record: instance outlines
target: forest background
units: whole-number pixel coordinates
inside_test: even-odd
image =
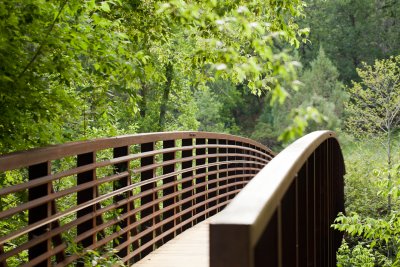
[[[81,1],[9,0],[0,2],[0,154],[67,141],[145,132],[180,130],[194,130],[224,132],[249,137],[265,144],[278,151],[289,141],[307,132],[319,129],[331,129],[338,133],[344,151],[347,169],[346,182],[346,215],[339,216],[335,227],[347,233],[338,257],[338,266],[400,266],[399,164],[400,84],[400,3],[396,0],[342,0],[242,1],[195,1],[188,3],[181,1]],[[2,187],[12,182],[2,179],[0,183]]]

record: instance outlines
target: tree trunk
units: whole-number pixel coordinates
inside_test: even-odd
[[[139,101],[140,116],[144,119],[146,117],[147,101],[147,93],[148,89],[146,84],[143,82],[142,81],[141,88],[139,91],[139,95],[141,96],[141,101]]]
[[[165,117],[167,109],[167,105],[169,98],[173,76],[173,65],[169,62],[166,66],[166,81],[163,92],[163,96],[160,107],[159,127],[159,131],[163,131],[165,126]]]
[[[390,171],[391,173],[391,130],[389,127],[387,134],[387,154],[388,172],[388,176],[389,192],[392,190],[392,185],[391,176]],[[388,197],[388,212],[390,215],[392,207],[391,199],[391,195],[389,193]]]

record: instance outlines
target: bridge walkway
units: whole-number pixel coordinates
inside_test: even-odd
[[[152,252],[141,260],[133,265],[135,267],[157,267],[155,266],[164,267],[209,267],[209,225],[212,218],[212,217],[194,226],[180,234],[159,248]]]

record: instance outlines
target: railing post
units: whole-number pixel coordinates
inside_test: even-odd
[[[130,185],[130,179],[129,175],[124,177],[123,177],[118,180],[113,182],[113,190],[117,190],[125,187]],[[122,147],[118,147],[113,149],[113,157],[116,158],[129,155],[129,146],[124,146]],[[129,167],[129,162],[122,162],[114,165],[114,172],[115,174],[123,172],[128,171]],[[113,246],[116,247],[120,244],[126,242],[129,238],[129,231],[126,233],[121,235],[113,241]],[[115,196],[113,200],[115,203],[122,200],[129,198],[131,195],[131,190],[120,195]],[[130,212],[130,205],[124,204],[117,209],[121,212],[118,213],[117,216]],[[130,216],[118,223],[119,228],[122,229],[126,228],[130,223]],[[126,246],[118,252],[118,256],[122,258],[128,255],[129,251],[129,246]],[[115,228],[115,232],[119,231]]]
[[[208,175],[208,181],[211,182],[208,185],[208,190],[212,190],[218,186],[218,182],[215,180],[219,177],[218,176],[217,174],[210,174],[212,175]],[[216,162],[217,162],[217,158],[213,155],[217,153],[217,148],[208,148],[208,164],[212,164]],[[216,193],[218,192],[215,191],[207,193],[207,197],[209,199],[213,198],[218,194]],[[218,144],[216,139],[208,139],[208,145],[214,145]],[[210,166],[209,165],[208,170],[209,173],[218,170],[217,166]],[[208,204],[209,207],[215,206],[217,203],[217,201],[213,201],[209,203]],[[212,215],[216,214],[217,210],[212,210],[214,211],[209,212],[208,216],[212,216]],[[211,183],[213,181],[215,181],[215,183]]]
[[[141,172],[141,181],[145,181],[154,177],[154,169]],[[144,205],[153,202],[156,193],[152,194],[149,194],[141,198],[141,205]],[[155,150],[154,149],[154,142],[146,143],[141,144],[141,153]],[[154,156],[149,156],[141,158],[141,167],[153,164],[154,162]],[[149,242],[153,239],[154,231],[150,233],[145,235],[141,238],[141,246]],[[154,211],[154,206],[141,210],[141,219],[147,216],[152,214]],[[153,220],[148,220],[141,224],[141,231],[148,229],[153,227]],[[141,186],[141,192],[150,191],[156,186],[154,182]],[[141,252],[141,258],[145,257],[148,253],[149,254],[153,249],[152,245]]]
[[[210,266],[215,267],[254,267],[254,256],[251,248],[250,231],[250,225],[230,225],[210,224]],[[264,250],[262,254],[266,254]],[[273,264],[268,266],[274,266]]]
[[[201,167],[203,168],[196,168],[196,175],[197,175],[201,174],[202,176],[196,179],[196,184],[204,183],[206,180],[206,167]],[[205,210],[205,195],[200,196],[196,197],[196,204],[201,203],[204,205],[197,208],[196,209],[196,214],[201,212]],[[199,148],[201,149],[196,149],[196,156],[201,155],[205,155],[206,153],[206,149],[204,148]],[[196,194],[200,194],[206,190],[206,186],[199,186],[201,187],[196,187]],[[196,138],[196,145],[204,145],[206,144],[206,140],[202,138],[198,138],[197,140]],[[205,165],[206,161],[204,157],[203,159],[197,159],[196,162],[196,166]],[[201,216],[196,219],[196,223],[198,223],[204,220],[206,215],[202,215],[204,216]]]
[[[189,181],[183,182],[182,185],[182,190],[193,187],[193,182],[194,181],[190,180]],[[191,211],[186,213],[181,216],[181,222],[188,220],[192,217],[193,212]],[[183,161],[182,164],[182,170],[193,167],[192,166],[192,160],[188,160],[190,161]],[[182,142],[182,147],[188,146],[192,146],[193,144],[193,139],[183,139]],[[194,194],[193,190],[190,190],[190,191],[182,193],[182,200],[186,200],[184,199],[189,198]],[[182,204],[182,211],[183,211],[192,207],[193,203],[193,201],[189,201]],[[193,156],[193,151],[191,150],[184,150],[186,151],[182,151],[182,158],[189,157]],[[193,171],[187,171],[183,173],[182,174],[182,179],[188,178],[193,176]],[[182,231],[186,230],[192,226],[192,223],[188,224],[186,224],[182,227]]]
[[[171,184],[171,185],[163,190],[163,195],[164,197],[175,193],[178,186],[172,185],[176,180],[176,176],[174,175],[164,179],[164,185]],[[163,173],[164,175],[175,172],[175,163],[163,166]],[[176,215],[176,209],[171,209],[166,211],[162,214],[163,219],[165,220]],[[175,160],[175,152],[163,153],[163,162]],[[177,217],[173,221],[166,223],[163,227],[163,232],[167,231],[173,228],[177,223]],[[175,140],[167,140],[163,142],[163,148],[166,149],[175,147]],[[163,209],[174,204],[176,199],[175,196],[171,198],[167,199],[163,202]],[[163,238],[163,244],[174,238],[175,234],[176,233],[172,233]]]
[[[51,202],[46,203],[29,209],[28,214],[28,223],[32,224],[36,222],[47,218],[51,213]],[[50,174],[51,170],[50,166],[50,162],[46,162],[30,166],[29,166],[28,170],[29,176],[29,180],[33,180]],[[45,184],[30,188],[28,192],[28,201],[32,201],[38,198],[46,196],[50,194],[51,190],[51,184]],[[40,255],[46,253],[51,249],[51,245],[50,238],[30,248],[28,253],[30,261],[34,259]],[[30,240],[37,236],[44,234],[49,231],[50,225],[46,225],[29,232],[28,239]],[[48,259],[41,262],[34,266],[40,267],[45,266],[51,266],[51,261],[49,257]]]
[[[281,221],[279,207],[277,207],[269,222],[257,243],[254,249],[254,267],[264,267],[268,262],[268,266],[275,267],[282,267],[281,262],[280,254],[282,253],[281,249]]]

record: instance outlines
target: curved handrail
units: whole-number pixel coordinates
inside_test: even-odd
[[[339,145],[334,133],[329,131],[318,131],[307,135],[292,144],[280,153],[254,177],[226,208],[213,219],[210,224],[210,257],[211,267],[228,266],[232,267],[263,266],[268,262],[268,266],[311,266],[335,266],[335,254],[340,238],[330,229],[330,225],[339,211],[344,211],[343,181],[344,164]],[[299,236],[302,230],[307,233],[306,241],[301,241]],[[292,241],[285,240],[288,234],[292,236]],[[323,237],[317,236],[327,230]],[[304,218],[307,225],[302,225]],[[283,217],[290,218],[284,221]],[[324,246],[319,249],[317,245]],[[262,248],[267,249],[262,252]]]
[[[29,258],[25,257],[20,266],[48,265],[64,266],[79,261],[81,255],[68,248],[68,242],[78,243],[85,249],[103,249],[102,253],[106,254],[105,247],[117,249],[122,261],[129,264],[137,261],[184,230],[222,210],[259,170],[273,158],[274,154],[270,149],[255,141],[233,135],[203,132],[164,132],[124,136],[69,143],[8,154],[0,156],[0,177],[17,175],[18,181],[0,189],[0,198],[16,201],[9,204],[0,206],[0,220],[9,222],[16,218],[22,219],[27,224],[8,224],[9,230],[0,232],[0,266],[20,260],[21,253],[28,251]]]
[[[49,146],[40,148],[36,148],[25,151],[20,151],[2,155],[0,155],[0,172],[19,168],[36,164],[43,162],[80,154],[88,153],[93,151],[125,146],[129,145],[145,143],[156,141],[161,141],[194,138],[219,139],[224,139],[239,142],[247,143],[258,147],[261,146],[272,156],[276,155],[270,149],[255,141],[247,138],[228,134],[208,132],[186,131],[178,131],[176,132],[162,132],[146,133],[126,135],[82,141],[70,142],[63,144]]]

